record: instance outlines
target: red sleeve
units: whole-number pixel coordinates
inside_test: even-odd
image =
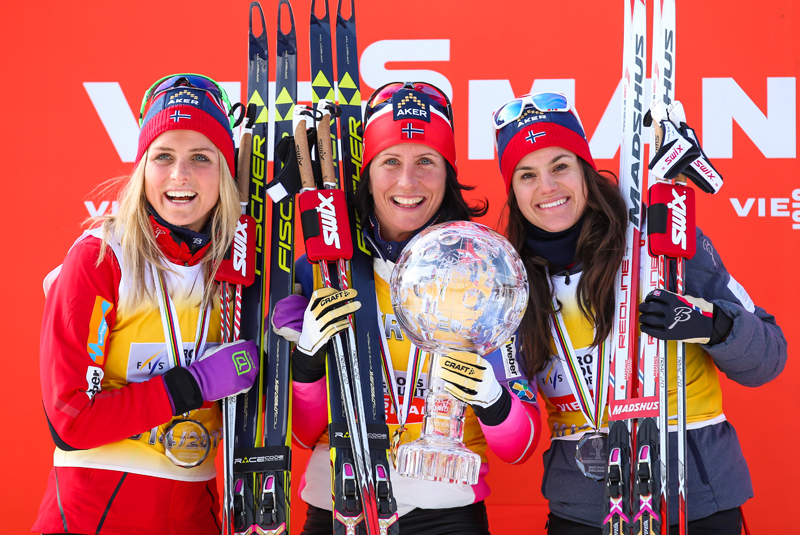
[[[45,305],[40,343],[40,375],[44,407],[55,443],[63,449],[87,449],[118,441],[160,425],[170,420],[172,412],[166,389],[160,376],[141,383],[133,383],[115,390],[99,391],[109,344],[113,343],[109,336],[115,324],[121,268],[110,248],[103,262],[95,266],[102,242],[94,237],[86,237],[75,244],[66,256],[60,273],[50,289]]]
[[[512,407],[506,420],[495,426],[490,426],[480,423],[488,445],[499,458],[509,464],[520,464],[525,462],[535,450],[539,439],[541,428],[539,410],[537,404],[521,401],[516,395],[512,394]]]

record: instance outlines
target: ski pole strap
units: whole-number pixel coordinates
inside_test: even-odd
[[[558,310],[558,304],[548,270],[546,274],[551,283],[552,305],[554,314],[551,318],[551,331],[560,360],[565,363],[567,380],[570,387],[588,424],[596,431],[600,429],[607,399],[607,395],[609,376],[609,365],[611,348],[610,337],[602,341],[598,347],[594,347],[582,357],[578,357],[572,344],[561,314]],[[588,354],[592,357],[592,380],[595,387],[594,392],[590,387],[582,370],[582,362]]]
[[[388,427],[386,424],[366,424],[369,449],[380,450],[388,450],[390,446]],[[352,446],[348,429],[346,422],[333,422],[329,424],[329,446],[332,448],[351,448]]]
[[[168,359],[172,362],[172,367],[182,367],[183,358],[185,354],[181,335],[178,315],[174,303],[169,295],[162,273],[151,266],[151,273],[155,271],[154,282],[158,296],[159,308],[165,339]],[[197,360],[204,352],[208,333],[210,314],[210,309],[206,305],[200,311],[196,328],[194,357],[186,357],[185,365],[189,366],[193,360]]]
[[[282,445],[280,446],[252,447],[246,448],[235,448],[233,455],[233,472],[237,474],[258,473],[270,471],[287,471],[291,470],[291,449],[287,446]]]

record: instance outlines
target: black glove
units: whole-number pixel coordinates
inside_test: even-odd
[[[733,320],[719,308],[701,298],[686,295],[681,296],[660,288],[650,293],[639,307],[641,331],[659,339],[713,345],[723,341],[727,336],[733,324]]]

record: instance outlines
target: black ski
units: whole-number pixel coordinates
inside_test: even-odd
[[[347,199],[354,253],[351,263],[352,284],[359,292],[358,298],[362,306],[355,314],[356,333],[360,374],[360,388],[363,393],[371,463],[370,471],[374,482],[380,533],[398,534],[399,528],[396,501],[392,493],[389,478],[388,450],[390,446],[388,430],[385,420],[379,319],[375,316],[377,309],[372,256],[362,232],[365,214],[357,214],[353,200],[355,190],[360,182],[363,147],[363,131],[356,28],[355,1],[350,0],[350,18],[344,18],[342,11],[342,0],[338,1],[337,10],[336,48],[337,56],[338,98],[341,114],[339,119],[343,181]],[[334,463],[334,499],[335,533],[346,532],[345,519],[352,518],[357,500],[353,495],[355,485],[351,485],[352,469],[347,467],[352,458],[348,456],[347,447],[336,442],[335,436],[342,433],[342,410],[334,410],[339,397],[329,392],[331,422],[330,432]],[[329,380],[329,389],[336,384]]]
[[[236,425],[232,459],[233,481],[231,491],[233,495],[233,528],[236,533],[249,533],[255,521],[260,500],[259,491],[266,466],[254,460],[267,455],[264,447],[263,418],[263,399],[265,388],[266,351],[262,341],[265,323],[264,302],[264,268],[265,264],[264,247],[265,197],[268,127],[268,44],[266,26],[262,9],[258,1],[250,3],[249,14],[248,74],[247,96],[248,124],[252,125],[252,153],[250,163],[249,205],[247,211],[256,221],[256,282],[242,291],[242,311],[241,338],[255,340],[258,345],[261,371],[258,382],[248,393],[238,396],[236,404]],[[255,36],[254,13],[257,27],[260,21],[260,34]]]
[[[267,363],[263,371],[265,378],[263,420],[259,422],[263,434],[265,447],[261,458],[256,460],[257,464],[263,464],[262,472],[257,480],[256,493],[257,506],[254,521],[254,532],[263,535],[276,535],[290,532],[291,478],[291,460],[290,365],[291,343],[276,335],[267,323],[265,328]],[[278,5],[277,26],[275,106],[274,110],[275,146],[285,135],[291,135],[292,116],[296,97],[297,55],[294,20],[289,0],[281,0]],[[273,205],[271,220],[270,273],[268,292],[269,312],[278,301],[292,294],[294,282],[294,200],[291,196],[281,202]],[[291,30],[285,34],[280,30],[284,4],[291,20]],[[276,157],[273,172],[277,176],[281,164]],[[264,145],[264,155],[268,146]]]

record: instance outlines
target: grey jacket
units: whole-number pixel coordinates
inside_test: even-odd
[[[755,387],[769,382],[782,372],[787,358],[787,342],[774,317],[761,308],[754,305],[742,288],[729,274],[709,238],[697,228],[697,251],[694,257],[686,262],[686,294],[701,297],[719,307],[733,320],[733,327],[725,341],[713,346],[702,347],[712,357],[717,368],[730,379],[744,386]],[[754,495],[750,475],[734,428],[728,421],[688,431],[687,448],[688,515],[690,520],[705,518],[716,512],[738,507]],[[544,470],[542,493],[548,499],[551,512],[562,518],[600,527],[603,521],[604,483],[588,479],[579,472],[574,457],[576,441],[553,440],[543,456]],[[670,437],[670,520],[673,525],[678,522],[677,436],[673,432]]]

